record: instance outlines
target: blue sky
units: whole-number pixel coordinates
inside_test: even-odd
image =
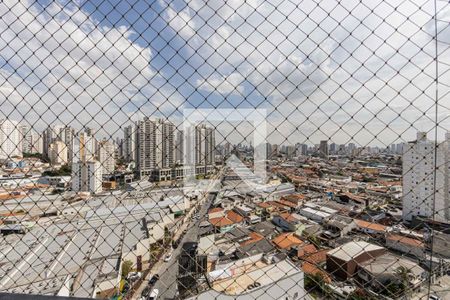
[[[2,34],[0,38],[0,104],[4,115],[29,124],[40,130],[50,123],[64,123],[79,128],[86,125],[99,129],[102,135],[120,136],[121,127],[143,116],[165,116],[176,122],[182,119],[182,109],[195,107],[206,108],[267,108],[270,140],[275,143],[316,142],[327,138],[338,143],[389,144],[414,138],[416,130],[433,130],[435,109],[435,83],[433,8],[429,1],[361,1],[351,0],[334,2],[238,0],[144,1],[17,1],[7,0],[0,4]],[[448,34],[449,4],[439,3],[439,28],[440,96],[439,117],[442,131],[449,129],[448,87],[450,59]]]

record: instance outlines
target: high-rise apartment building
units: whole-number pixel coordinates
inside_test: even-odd
[[[403,147],[403,221],[411,221],[413,217],[420,216],[434,219],[440,221],[446,221],[450,220],[450,141],[450,134],[447,133],[445,141],[437,144],[435,151],[436,142],[428,140],[425,132],[417,132],[417,140],[410,142]],[[437,163],[435,166],[435,153]]]
[[[102,168],[100,162],[94,160],[88,161],[84,162],[80,161],[72,163],[72,190],[78,192],[83,192],[98,193],[102,191]]]
[[[99,147],[98,160],[100,163],[102,169],[102,173],[105,174],[113,174],[115,169],[115,147],[113,143],[105,140],[104,140],[100,142],[99,143]]]
[[[54,142],[50,144],[49,149],[49,159],[51,164],[54,165],[63,165],[68,163],[68,148],[65,143],[59,140],[55,140]]]
[[[129,162],[137,160],[136,159],[136,128],[138,128],[134,125],[129,125],[124,128],[124,135],[122,147],[123,155],[125,162],[129,163]]]
[[[194,147],[195,155],[195,165],[213,165],[215,162],[215,133],[213,128],[209,127],[204,124],[200,124],[195,127],[195,149]]]
[[[151,120],[147,117],[142,120],[136,122],[136,139],[135,137],[136,145],[136,168],[140,176],[150,176],[154,170],[170,168],[174,166],[174,124],[170,122],[161,119]]]
[[[181,130],[177,130],[176,132],[175,151],[175,163],[179,164],[183,164],[184,160],[183,158],[184,148],[183,150],[184,144],[184,132]]]
[[[318,149],[320,157],[324,158],[328,158],[329,153],[328,150],[329,150],[328,146],[328,142],[327,140],[323,140],[321,141],[320,142],[319,149]]]
[[[5,119],[0,121],[0,159],[5,160],[14,157],[22,157],[22,135],[19,124],[17,122]]]
[[[73,154],[74,152],[72,167],[72,190],[76,192],[86,192],[97,193],[102,191],[102,184],[103,168],[99,161],[96,160],[95,138],[86,132],[80,132],[75,139]]]

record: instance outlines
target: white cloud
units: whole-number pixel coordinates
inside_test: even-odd
[[[22,119],[41,128],[54,121],[80,126],[90,123],[114,132],[124,123],[128,121],[129,108],[136,110],[147,103],[135,104],[144,97],[148,101],[163,94],[176,105],[182,104],[177,92],[168,92],[167,88],[156,89],[151,83],[155,80],[161,80],[161,75],[156,73],[150,66],[152,54],[149,48],[140,45],[133,41],[133,31],[123,25],[117,28],[101,25],[86,12],[73,5],[63,6],[54,1],[44,8],[33,2],[5,0],[0,5],[0,28],[5,28],[0,34],[0,55],[7,63],[0,74],[0,98],[3,114],[18,119]],[[155,102],[154,109],[162,107]]]
[[[244,92],[244,88],[242,85],[244,78],[241,74],[237,73],[233,73],[225,77],[214,75],[209,78],[205,79],[200,79],[196,82],[199,89],[204,90],[210,92],[218,92],[222,94],[241,94]]]
[[[310,133],[345,140],[353,136],[345,133],[365,132],[366,136],[354,134],[361,144],[368,142],[376,135],[379,141],[387,143],[400,137],[406,139],[413,137],[415,130],[429,129],[433,125],[432,118],[423,115],[424,111],[428,112],[434,100],[434,42],[430,30],[434,10],[428,1],[344,1],[318,2],[313,0],[301,1],[214,1],[196,1],[186,1],[191,19],[183,21],[193,23],[195,35],[190,36],[189,48],[196,49],[198,54],[188,63],[199,66],[208,65],[207,72],[199,72],[200,79],[196,79],[197,88],[225,95],[236,90],[237,85],[230,81],[226,74],[240,74],[266,99],[265,106],[271,109],[277,108],[277,114],[272,115],[274,126],[291,123],[299,135],[308,126]],[[440,61],[448,62],[439,66],[443,80],[449,68],[450,52],[447,45],[440,45]],[[440,19],[444,20],[448,5],[440,10]],[[444,33],[448,24],[442,21],[439,28]],[[388,123],[395,131],[383,130]],[[292,132],[287,129],[284,136],[291,136]],[[441,35],[440,41],[445,41],[445,34]],[[448,86],[440,89],[448,91]]]

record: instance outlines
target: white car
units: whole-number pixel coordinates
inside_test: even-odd
[[[151,300],[156,300],[159,294],[159,290],[157,289],[153,289],[150,294],[148,298],[146,299]]]
[[[142,274],[141,272],[130,272],[127,277],[128,280],[130,281],[134,281],[140,278],[141,278]]]
[[[165,262],[169,262],[171,260],[173,252],[172,254],[172,251],[170,252],[165,256],[164,260]]]

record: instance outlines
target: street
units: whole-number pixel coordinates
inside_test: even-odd
[[[200,219],[191,221],[192,226],[188,227],[188,229],[186,233],[173,253],[172,258],[170,261],[160,266],[158,273],[160,277],[159,281],[155,284],[154,288],[159,290],[160,299],[172,299],[176,296],[177,290],[178,259],[179,255],[180,255],[183,243],[188,242],[198,242],[198,227],[199,223],[207,213],[208,209],[214,198],[214,196],[208,195],[208,199],[202,206],[199,212]]]

